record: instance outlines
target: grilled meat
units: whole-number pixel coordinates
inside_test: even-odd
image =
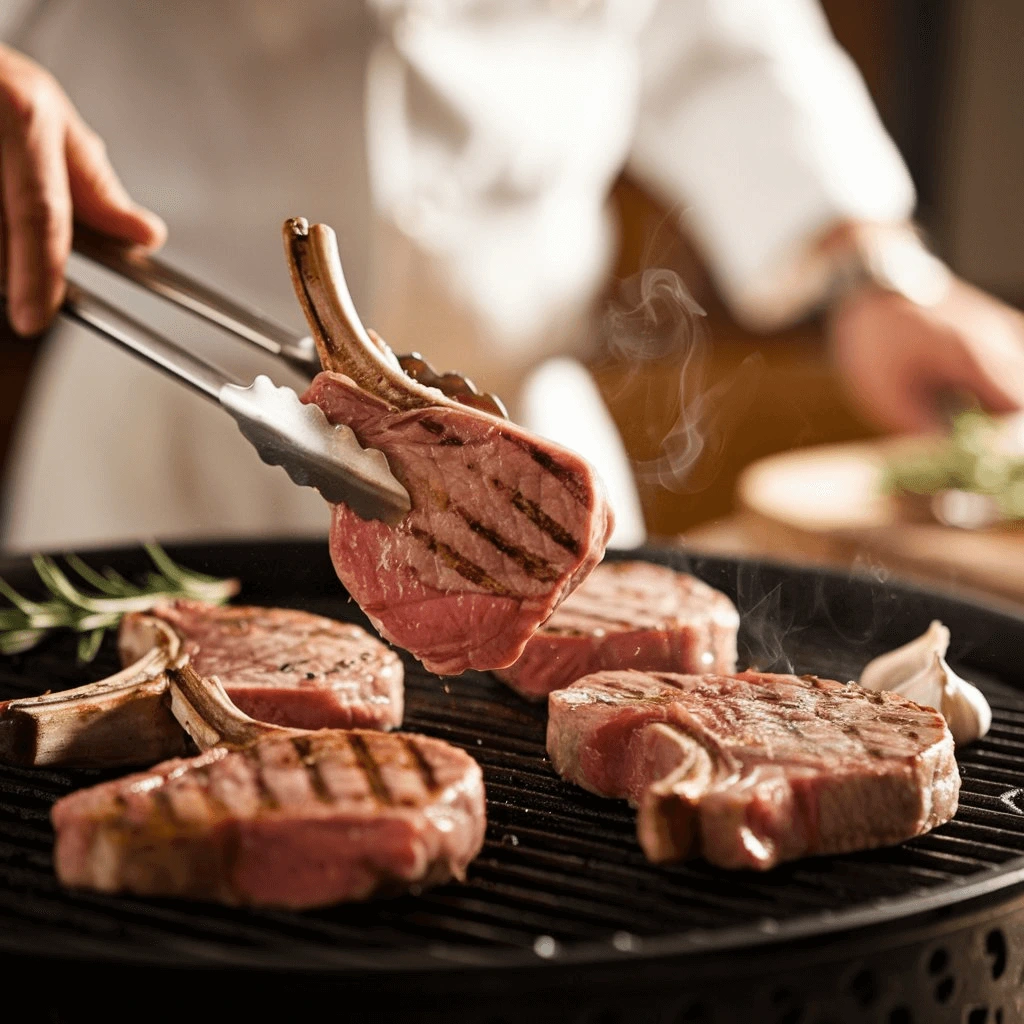
[[[634,669],[690,673],[735,672],[739,615],[728,597],[692,576],[644,561],[603,562],[555,611],[530,639],[517,663],[494,674],[527,699],[538,700],[582,677],[601,670]]]
[[[217,676],[235,705],[246,714],[261,721],[298,728],[359,728],[388,729],[401,725],[404,699],[402,662],[396,654],[358,626],[296,610],[237,606],[211,606],[195,601],[180,600],[122,619],[118,645],[123,663],[135,661],[151,641],[146,619],[156,617],[171,627],[180,638],[195,670],[204,676]]]
[[[950,732],[941,716],[902,697],[817,678],[747,672],[736,676],[671,674],[627,671],[595,673],[549,696],[548,752],[558,773],[600,796],[627,798],[638,810],[638,838],[647,857],[656,863],[700,855],[720,867],[765,869],[807,855],[840,853],[899,843],[949,820],[956,811],[960,782]]]
[[[600,561],[614,522],[596,475],[583,459],[508,422],[458,403],[406,376],[385,344],[378,337],[356,333],[334,282],[342,276],[332,230],[297,220],[285,225],[285,237],[295,285],[326,371],[318,375],[302,400],[318,404],[330,422],[351,426],[361,444],[384,451],[391,470],[411,495],[412,509],[398,527],[361,519],[344,505],[333,506],[331,558],[343,584],[385,637],[416,655],[430,671],[442,674],[506,667],[516,660],[535,630]]]
[[[465,752],[430,737],[362,730],[296,730],[258,723],[239,713],[216,682],[202,679],[188,665],[170,672],[174,712],[204,752],[194,758],[169,760],[150,770],[72,794],[55,803],[51,816],[57,837],[54,858],[59,880],[67,886],[245,904],[303,909],[463,877],[468,864],[481,848],[486,823],[481,769]]]
[[[0,703],[0,760],[12,764],[81,767],[140,766],[189,752],[188,739],[169,709],[165,668],[180,657],[190,657],[201,672],[217,676],[240,706],[255,718],[286,726],[393,728],[401,723],[404,700],[402,663],[397,655],[359,627],[299,611],[253,607],[219,607],[192,601],[176,601],[143,613],[131,613],[122,620],[118,643],[125,669],[110,678],[70,690]]]

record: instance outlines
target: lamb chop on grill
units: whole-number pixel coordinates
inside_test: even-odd
[[[733,673],[736,667],[739,614],[727,596],[691,575],[643,561],[602,562],[531,637],[521,657],[510,667],[493,673],[527,700],[539,700],[582,677],[601,670],[632,669],[689,673]]]
[[[225,903],[303,909],[461,878],[482,845],[485,826],[484,792],[480,768],[468,754],[439,740],[416,735],[358,730],[297,730],[256,722],[238,711],[215,680],[202,679],[189,664],[168,670],[174,713],[204,753],[161,763],[153,769],[71,794],[55,803],[51,816],[56,835],[54,859],[58,879],[68,887],[217,901]]]
[[[298,610],[249,606],[210,606],[197,601],[177,600],[140,613],[126,615],[121,624],[118,641],[122,663],[130,664],[142,656],[152,641],[151,618],[159,619],[175,631],[196,671],[205,676],[217,676],[235,706],[251,717],[274,724],[302,728],[351,728],[393,729],[402,723],[404,698],[402,661],[395,653],[360,627]]]
[[[386,730],[401,725],[404,704],[403,667],[398,655],[357,626],[291,609],[209,605],[194,601],[176,601],[125,616],[120,627],[119,648],[125,670],[107,679],[65,691],[0,703],[0,761],[25,765],[108,767],[148,765],[189,751],[188,739],[169,709],[166,670],[184,654],[204,673],[217,676],[234,701],[254,717],[279,725],[310,728],[354,726]]]
[[[346,588],[384,636],[414,654],[432,672],[454,675],[468,668],[493,669],[512,665],[537,627],[601,560],[614,521],[594,471],[582,458],[478,407],[471,394],[461,403],[406,376],[387,344],[361,327],[346,289],[334,234],[329,227],[294,218],[284,225],[285,243],[297,295],[305,313],[324,368],[302,399],[319,405],[329,421],[351,427],[361,445],[384,451],[391,471],[411,495],[412,509],[397,527],[361,519],[345,505],[334,505],[330,546],[335,569]]]
[[[815,677],[748,672],[733,676],[627,672],[598,672],[550,695],[547,749],[560,775],[601,796],[627,798],[638,809],[637,836],[648,859],[659,863],[700,855],[719,867],[765,869],[807,855],[842,853],[899,843],[949,820],[956,811],[960,784],[951,735],[941,714],[891,692],[876,692]]]

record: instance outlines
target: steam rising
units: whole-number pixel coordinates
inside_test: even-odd
[[[713,473],[701,473],[703,483],[695,482],[690,474],[705,452],[713,458],[723,450],[726,440],[721,411],[725,397],[736,389],[751,390],[759,377],[764,360],[758,355],[748,357],[731,377],[709,386],[707,367],[708,343],[702,319],[706,314],[674,270],[659,268],[649,269],[622,282],[618,299],[611,303],[604,320],[605,345],[612,358],[632,366],[635,372],[627,375],[624,388],[633,383],[642,365],[670,359],[673,371],[679,374],[675,421],[660,442],[657,456],[634,462],[638,484],[660,486],[676,493],[693,493],[707,486]]]

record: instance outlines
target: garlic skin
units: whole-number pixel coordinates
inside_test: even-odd
[[[938,620],[933,620],[926,632],[907,644],[883,654],[869,662],[862,671],[859,682],[862,687],[873,690],[895,690],[915,676],[932,668],[936,656],[944,658],[950,642],[950,630]]]
[[[893,691],[921,705],[932,707],[939,711],[946,720],[957,746],[973,742],[986,734],[991,726],[992,716],[991,709],[985,697],[977,688],[954,673],[941,655],[936,654],[931,665],[910,679],[894,687]]]
[[[860,677],[860,685],[868,689],[893,691],[919,704],[936,709],[943,715],[958,746],[975,741],[985,735],[991,726],[992,711],[984,695],[974,686],[954,673],[944,658],[950,642],[950,631],[940,621],[934,620],[924,634],[909,643],[877,657],[866,665]]]

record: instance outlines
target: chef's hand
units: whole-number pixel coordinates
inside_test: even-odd
[[[878,426],[895,431],[925,430],[943,427],[942,394],[969,392],[990,412],[1007,413],[1024,408],[1024,314],[954,277],[942,297],[935,305],[921,306],[904,297],[867,284],[847,296],[834,311],[831,328],[832,353],[854,403],[862,415]]]
[[[48,72],[18,52],[0,44],[0,211],[2,218],[3,287],[6,291],[9,321],[17,333],[28,336],[44,330],[62,302],[64,290],[64,267],[71,247],[73,219],[116,237],[150,247],[158,247],[167,235],[163,222],[154,214],[132,203],[107,159],[103,142],[83,121],[60,86]]]

